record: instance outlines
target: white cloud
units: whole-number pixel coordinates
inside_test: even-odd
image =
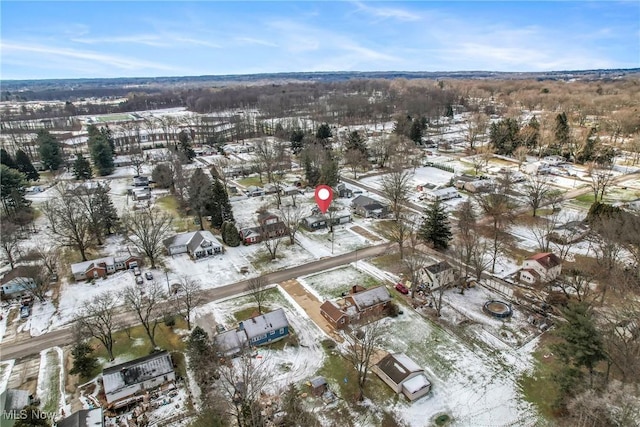
[[[40,64],[45,63],[53,58],[69,58],[83,62],[90,65],[99,64],[104,67],[114,67],[121,70],[133,71],[136,70],[153,70],[171,72],[176,72],[181,71],[174,67],[160,63],[120,56],[90,51],[59,47],[19,43],[3,40],[0,44],[3,54],[3,59],[27,60],[34,64]]]
[[[364,12],[380,19],[393,19],[406,22],[419,21],[422,19],[419,14],[399,8],[379,7],[367,5],[359,1],[356,1],[352,3],[358,7],[358,11]]]

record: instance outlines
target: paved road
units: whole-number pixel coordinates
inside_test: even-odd
[[[381,255],[387,252],[393,244],[386,243],[333,257],[329,257],[290,268],[269,273],[264,275],[268,283],[276,283],[343,265],[360,260]],[[55,346],[61,346],[73,343],[74,338],[72,327],[67,327],[19,342],[3,342],[0,346],[0,360],[18,359],[34,355],[45,349]],[[231,284],[206,290],[202,292],[204,304],[242,293],[247,291],[248,279]],[[122,324],[131,325],[138,323],[132,312],[118,314],[118,321],[122,321]]]

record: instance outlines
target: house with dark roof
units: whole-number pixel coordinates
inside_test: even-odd
[[[206,230],[191,232],[179,234],[164,240],[163,243],[169,255],[173,255],[187,253],[194,259],[198,259],[224,253],[223,245],[214,237],[212,233]]]
[[[412,360],[402,353],[399,354],[389,354],[371,368],[382,380],[398,394],[404,394],[411,402],[429,393],[431,389],[431,384],[424,373],[424,369],[419,366]]]
[[[351,208],[353,212],[363,217],[368,218],[375,218],[377,219],[384,218],[388,215],[389,211],[389,207],[386,205],[378,201],[363,195],[359,195],[351,201]]]
[[[320,312],[323,317],[331,324],[333,328],[338,329],[342,329],[349,324],[349,317],[345,311],[338,305],[334,301],[326,300],[320,307]]]
[[[556,279],[560,274],[562,270],[562,260],[556,255],[552,253],[538,253],[524,260],[522,268],[520,271],[520,280],[531,284],[538,283],[547,283]]]
[[[113,403],[122,399],[126,399],[142,391],[150,390],[158,387],[168,382],[175,380],[175,374],[170,354],[166,351],[163,351],[104,369],[102,375],[104,392],[108,403]]]
[[[102,408],[98,407],[93,409],[85,409],[75,412],[68,417],[61,420],[56,423],[56,427],[103,427],[104,425]]]
[[[301,223],[302,227],[309,231],[313,231],[325,228],[327,228],[327,218],[322,215],[313,215],[302,219]]]
[[[438,261],[419,270],[419,277],[420,283],[428,286],[431,290],[435,290],[443,286],[448,286],[454,283],[455,279],[455,270],[447,261]]]
[[[269,212],[263,212],[258,215],[257,222],[257,226],[244,228],[238,231],[244,244],[247,245],[261,242],[261,241],[269,239],[280,238],[288,234],[288,226],[275,215]]]
[[[89,280],[104,277],[117,271],[130,269],[135,267],[139,267],[142,262],[142,258],[137,254],[130,252],[124,252],[118,255],[100,258],[73,264],[70,266],[72,274],[76,281],[85,280]]]

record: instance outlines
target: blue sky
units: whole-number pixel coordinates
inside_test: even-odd
[[[158,76],[310,71],[451,71],[468,70],[527,71],[640,67],[640,1],[592,1],[490,2],[434,1],[392,2],[366,1],[194,2],[137,2],[119,1],[33,2],[4,0],[1,4],[1,79]]]

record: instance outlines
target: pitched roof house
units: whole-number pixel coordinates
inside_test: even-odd
[[[431,389],[431,384],[424,374],[424,370],[404,354],[389,354],[371,369],[398,394],[402,393],[411,401],[415,400],[427,394]]]
[[[215,341],[217,350],[219,355],[225,357],[231,357],[240,353],[247,345],[247,336],[245,330],[236,329],[225,331],[214,336],[214,341]]]
[[[167,351],[163,351],[104,369],[102,376],[105,395],[108,403],[112,403],[131,396],[142,390],[147,390],[155,388],[167,382],[175,380],[175,374],[171,357]]]
[[[30,277],[20,276],[22,277],[14,277],[1,285],[0,288],[0,294],[3,299],[10,299],[27,293],[37,287],[37,285],[34,279]]]
[[[249,345],[256,346],[276,341],[285,337],[289,332],[289,324],[283,309],[280,308],[271,312],[259,315],[239,323],[239,330],[244,330],[248,341]]]
[[[71,265],[71,271],[76,281],[83,280],[90,280],[112,274],[120,270],[125,270],[139,266],[142,262],[142,258],[136,254],[125,252],[119,255],[100,258],[77,263]]]
[[[359,286],[353,286],[349,294],[345,296],[342,303],[338,303],[331,301],[325,301],[320,308],[321,314],[335,329],[341,329],[348,325],[380,314],[388,307],[391,297],[386,287],[382,286],[366,289]]]
[[[242,228],[239,232],[240,236],[244,244],[249,244],[258,243],[266,239],[270,239],[282,237],[288,233],[288,227],[279,217],[269,212],[263,212],[258,215],[257,221],[258,225],[255,227]]]
[[[163,243],[169,255],[174,255],[184,253],[188,253],[192,258],[197,259],[223,253],[223,245],[214,237],[212,233],[206,230],[191,232],[179,234],[164,240]]]
[[[388,215],[389,209],[387,205],[385,205],[378,201],[363,195],[359,195],[351,201],[351,209],[357,214],[363,217],[368,218],[378,218],[378,219],[386,217]]]
[[[538,282],[543,283],[547,283],[555,279],[560,275],[562,268],[562,261],[559,257],[552,253],[538,253],[526,259],[523,263],[522,269],[520,271],[520,279],[528,283],[533,284]]]
[[[443,286],[451,285],[455,280],[455,270],[447,261],[440,261],[423,268],[419,271],[419,278],[421,283],[433,290],[437,289]]]

